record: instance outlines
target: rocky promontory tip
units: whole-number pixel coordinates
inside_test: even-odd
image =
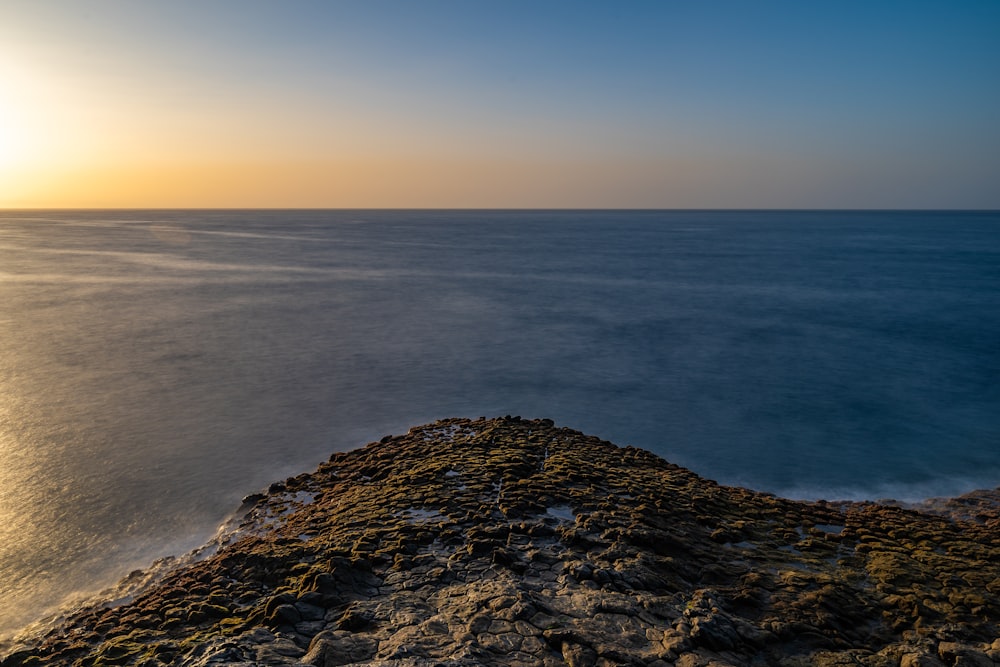
[[[716,484],[642,450],[615,445],[542,420],[503,419],[448,419],[335,456],[312,473],[292,477],[249,499],[242,524],[211,557],[179,567],[127,603],[111,608],[99,604],[78,611],[32,646],[0,662],[5,667],[33,665],[242,666],[426,665],[613,666],[833,665],[916,666],[1000,664],[1000,521],[995,494],[980,494],[919,510],[876,503],[805,503]]]

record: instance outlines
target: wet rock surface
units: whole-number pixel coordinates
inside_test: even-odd
[[[314,471],[275,484],[251,498],[243,526],[214,556],[173,571],[126,605],[79,610],[33,647],[7,656],[2,667],[29,665],[190,665],[287,665],[321,667],[340,665],[708,666],[741,665],[1000,665],[1000,516],[997,492],[984,492],[919,508],[870,503],[803,503],[713,483],[642,450],[617,446],[541,420],[447,419],[334,457]]]

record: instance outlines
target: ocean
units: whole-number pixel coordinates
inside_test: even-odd
[[[0,211],[0,638],[79,596],[93,593],[162,556],[184,553],[206,542],[246,495],[315,466],[330,455],[444,416],[539,416],[619,443],[640,446],[717,481],[798,498],[914,500],[1000,486],[1000,212],[816,211],[347,211]]]

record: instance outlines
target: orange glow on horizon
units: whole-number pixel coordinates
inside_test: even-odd
[[[368,208],[508,207],[514,193],[516,207],[550,206],[553,200],[571,206],[582,188],[601,191],[608,165],[572,163],[531,163],[514,161],[397,159],[241,164],[223,163],[130,165],[19,171],[13,184],[7,181],[0,182],[0,206],[15,208]]]

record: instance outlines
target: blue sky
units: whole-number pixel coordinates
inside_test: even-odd
[[[0,1],[0,71],[29,93],[7,97],[7,136],[19,121],[23,137],[60,135],[61,141],[36,149],[19,139],[23,190],[0,190],[0,205],[64,200],[69,205],[184,205],[787,207],[1000,208],[1000,2],[632,2],[253,2],[230,0],[155,2]],[[208,167],[221,177],[215,193],[203,183]],[[114,192],[123,174],[146,176]],[[86,182],[93,202],[70,186]]]

